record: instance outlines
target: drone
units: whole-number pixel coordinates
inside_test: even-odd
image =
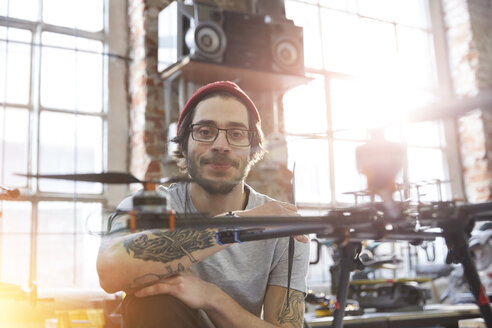
[[[158,181],[142,181],[127,173],[115,172],[92,174],[42,175],[27,175],[27,177],[57,179],[115,184],[141,183],[145,187],[133,196],[133,209],[128,212],[127,229],[132,232],[151,229],[216,229],[217,242],[224,244],[308,234],[316,234],[318,238],[332,241],[339,246],[341,253],[341,272],[338,291],[336,299],[339,305],[336,309],[345,308],[348,290],[350,273],[360,265],[361,242],[365,240],[396,241],[409,241],[414,244],[419,244],[425,241],[432,241],[439,237],[445,238],[448,249],[447,263],[461,263],[473,294],[486,321],[492,318],[488,298],[482,285],[468,247],[468,238],[472,231],[474,222],[492,219],[492,203],[472,204],[458,204],[453,201],[443,201],[414,205],[407,202],[392,201],[389,208],[387,202],[374,202],[353,207],[334,209],[323,215],[295,217],[280,217],[270,216],[234,218],[216,217],[212,220],[208,214],[180,214],[168,209],[168,199],[166,194],[156,190],[158,184],[192,180],[184,177],[165,178]],[[334,314],[333,327],[343,327],[343,311],[335,310]],[[439,233],[430,228],[440,228]]]
[[[215,217],[212,221],[207,213],[193,214],[176,213],[169,209],[169,201],[165,192],[161,193],[156,187],[160,184],[193,180],[185,177],[166,178],[156,181],[141,180],[128,173],[110,172],[91,174],[72,174],[60,175],[28,174],[23,176],[34,178],[43,178],[115,184],[141,183],[144,188],[133,196],[133,208],[129,213],[126,228],[132,232],[151,229],[198,229],[215,228],[217,242],[224,244],[307,234],[316,234],[318,238],[332,241],[339,246],[341,257],[340,263],[341,269],[333,321],[333,327],[337,328],[342,327],[348,292],[350,273],[360,266],[361,242],[365,240],[390,241],[408,241],[415,244],[434,240],[438,237],[443,237],[448,248],[447,263],[461,264],[472,292],[488,327],[492,328],[492,313],[489,300],[480,279],[468,245],[468,239],[476,221],[490,221],[492,217],[492,202],[477,204],[462,204],[455,201],[443,201],[413,204],[405,201],[396,202],[392,198],[392,194],[395,190],[395,176],[402,166],[401,158],[402,146],[388,142],[375,133],[370,141],[356,150],[357,165],[360,172],[366,175],[371,199],[376,195],[380,196],[382,202],[373,202],[353,207],[331,209],[325,214],[316,216],[288,217],[267,216],[230,218],[226,217]],[[427,110],[417,111],[407,118],[412,122],[433,119],[455,117],[477,107],[484,107],[492,102],[492,92],[468,100],[464,100],[438,108],[430,116]]]

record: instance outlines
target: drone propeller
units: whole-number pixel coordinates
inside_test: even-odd
[[[16,174],[14,175],[37,178],[55,179],[88,182],[92,182],[108,184],[123,184],[140,183],[144,185],[149,184],[161,184],[187,181],[191,181],[191,179],[187,177],[175,177],[163,178],[159,180],[141,180],[129,173],[123,172],[104,172],[100,173],[76,174]]]

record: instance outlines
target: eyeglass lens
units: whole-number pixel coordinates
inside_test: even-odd
[[[242,129],[236,128],[223,129],[208,125],[193,124],[191,130],[193,139],[197,141],[206,142],[214,142],[218,135],[221,130],[226,132],[226,138],[230,145],[235,146],[243,146],[241,147],[249,146],[250,142],[251,135],[250,131]]]

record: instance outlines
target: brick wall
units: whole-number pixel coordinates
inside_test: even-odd
[[[149,179],[161,177],[162,164],[167,150],[167,124],[163,107],[163,84],[157,72],[158,28],[158,15],[161,9],[172,1],[165,0],[129,0],[128,5],[129,29],[129,56],[132,60],[129,65],[128,87],[129,91],[130,115],[130,171],[139,178]]]
[[[449,53],[449,60],[453,86],[455,94],[461,97],[468,97],[473,96],[484,90],[492,90],[492,15],[491,0],[442,0]],[[458,123],[461,148],[464,182],[468,200],[472,202],[479,202],[491,200],[492,196],[492,118],[490,112],[491,108],[484,108],[473,112],[459,119]]]
[[[252,169],[246,182],[258,191],[276,199],[289,202],[292,200],[292,173],[287,166],[287,149],[285,141],[285,135],[280,131],[283,131],[283,121],[282,116],[283,110],[281,107],[281,97],[275,100],[271,93],[249,93],[260,111],[262,119],[262,129],[265,136],[267,153],[262,161],[258,162]],[[275,119],[274,106],[277,101],[279,118]]]

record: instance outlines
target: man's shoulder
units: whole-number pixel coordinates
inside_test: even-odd
[[[122,211],[131,211],[129,210],[133,209],[133,195],[129,195],[120,202],[117,207],[117,210]]]
[[[171,208],[177,212],[184,212],[186,207],[187,207],[186,203],[187,193],[187,182],[176,182],[178,183],[173,183],[167,187],[163,186],[159,186],[159,189],[167,192],[170,197]],[[190,204],[187,206],[191,206]]]
[[[169,187],[161,186],[163,185],[158,186],[158,190],[164,191],[168,193],[171,197],[173,199],[180,196],[185,194],[186,188],[184,183],[173,183]],[[137,193],[141,191],[141,190],[138,191],[128,196],[121,201],[117,207],[118,210],[129,210],[133,208],[133,198]]]
[[[158,189],[168,191],[166,192],[173,193],[180,193],[185,192],[186,188],[186,182],[178,182],[170,184],[168,187],[161,185],[159,185]]]
[[[247,188],[249,188],[249,197],[248,204],[246,208],[246,209],[250,209],[255,208],[269,202],[275,201],[276,200],[272,198],[255,190],[250,186],[246,185]]]

